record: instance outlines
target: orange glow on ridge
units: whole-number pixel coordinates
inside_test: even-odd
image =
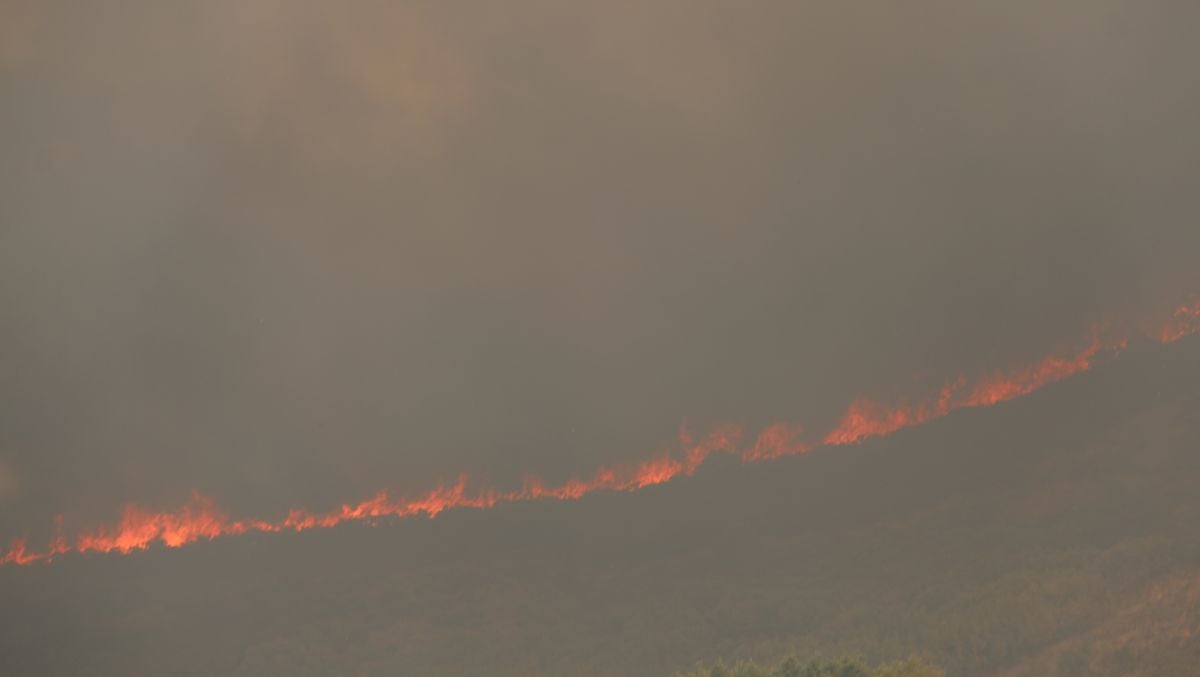
[[[279,521],[232,520],[211,499],[195,491],[189,501],[175,511],[155,511],[129,503],[117,524],[80,533],[71,544],[63,535],[61,517],[57,518],[55,536],[43,552],[30,551],[24,538],[14,539],[0,563],[23,565],[45,562],[67,552],[129,553],[159,544],[173,549],[197,541],[253,532],[272,533],[334,527],[345,522],[423,516],[431,518],[453,508],[490,508],[499,504],[548,499],[577,500],[596,491],[630,492],[694,474],[715,452],[739,456],[745,462],[760,462],[803,453],[819,448],[854,444],[938,419],[961,408],[989,406],[1015,399],[1094,367],[1105,358],[1118,355],[1128,346],[1128,339],[1102,339],[1098,329],[1082,348],[1046,357],[1026,365],[993,372],[973,381],[961,375],[946,382],[936,393],[921,399],[890,404],[867,398],[854,399],[833,429],[817,439],[805,439],[801,426],[778,422],[762,428],[748,447],[739,446],[745,431],[737,424],[722,424],[698,440],[683,426],[679,431],[677,447],[632,464],[599,467],[589,479],[572,478],[555,487],[534,475],[527,476],[519,489],[504,492],[484,487],[469,491],[467,476],[459,476],[453,484],[439,486],[414,499],[392,498],[385,490],[362,502],[320,514],[296,508]],[[1167,344],[1200,332],[1200,303],[1178,306],[1153,338]]]
[[[1119,353],[1128,344],[1124,339],[1107,345],[1097,338],[1092,340],[1085,348],[1066,356],[1054,355],[1046,357],[1032,365],[992,373],[969,387],[966,377],[961,377],[943,386],[935,398],[913,404],[887,405],[863,397],[852,403],[838,426],[822,439],[825,446],[836,446],[856,443],[868,438],[887,435],[902,429],[919,425],[944,416],[955,410],[968,407],[989,406],[1017,398],[1078,373],[1089,370],[1102,353]]]

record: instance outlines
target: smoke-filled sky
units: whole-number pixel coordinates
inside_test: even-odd
[[[647,455],[673,442],[680,424],[791,422],[826,430],[858,394],[884,394],[1037,358],[1111,316],[1137,322],[1200,292],[1200,140],[1199,5],[1183,2],[683,2],[328,3],[275,1],[62,3],[4,0],[0,7],[0,539],[49,536],[56,514],[71,528],[115,520],[126,503],[173,508],[198,489],[235,515],[279,516],[295,505],[320,510],[386,490],[415,493],[462,474],[510,487],[531,471],[555,481]]]

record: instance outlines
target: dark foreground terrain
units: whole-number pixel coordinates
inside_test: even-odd
[[[715,659],[775,661],[788,654],[861,655],[872,664],[919,655],[956,675],[1190,674],[1200,660],[1200,339],[1191,338],[1170,346],[1136,345],[1118,361],[1006,405],[960,412],[933,424],[854,447],[750,466],[721,458],[694,477],[632,495],[599,495],[578,503],[535,503],[482,512],[454,511],[437,518],[292,535],[223,539],[174,551],[158,549],[132,556],[68,556],[50,566],[0,569],[0,672],[6,675],[107,674],[140,675],[664,675]]]

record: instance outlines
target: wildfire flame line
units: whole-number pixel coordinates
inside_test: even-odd
[[[693,474],[714,453],[733,454],[750,463],[805,453],[818,448],[855,444],[940,418],[960,409],[993,405],[1026,395],[1091,368],[1101,360],[1116,356],[1128,346],[1127,338],[1104,338],[1105,331],[1094,330],[1082,347],[1068,353],[1048,356],[1031,364],[999,370],[972,381],[962,375],[946,382],[934,395],[911,402],[887,403],[865,397],[854,400],[834,428],[820,438],[807,439],[801,426],[776,422],[760,430],[751,444],[743,445],[744,430],[737,424],[723,424],[698,440],[683,426],[679,433],[679,448],[630,465],[599,467],[590,479],[571,479],[560,485],[547,485],[538,476],[528,475],[519,489],[503,492],[488,488],[468,492],[467,477],[462,475],[452,484],[439,486],[416,498],[393,498],[384,490],[367,500],[322,514],[294,508],[281,521],[233,520],[210,499],[195,491],[187,504],[167,513],[128,504],[117,524],[80,533],[71,545],[63,535],[61,517],[57,518],[55,535],[44,551],[30,551],[24,538],[15,539],[0,563],[24,565],[50,561],[68,552],[130,553],[148,548],[156,542],[174,549],[199,540],[256,532],[273,533],[333,527],[344,522],[422,516],[431,518],[450,508],[489,508],[499,504],[545,499],[576,500],[596,491],[630,492]],[[1200,331],[1200,303],[1178,306],[1150,337],[1168,344]]]

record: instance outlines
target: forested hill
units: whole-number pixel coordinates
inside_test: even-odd
[[[0,576],[0,605],[21,622],[0,633],[8,674],[668,675],[706,661],[754,659],[770,665],[786,656],[862,654],[873,665],[919,654],[954,675],[1189,674],[1200,662],[1200,369],[1200,336],[1167,346],[1135,345],[1117,361],[1008,404],[972,410],[884,439],[759,465],[718,458],[689,479],[634,494],[599,494],[579,503],[530,503],[483,512],[452,511],[434,520],[347,527],[319,533],[223,539],[178,551],[152,550],[134,557],[66,557],[52,566],[6,569]]]
[[[876,658],[896,658],[918,650],[957,675],[1190,674],[1200,662],[1200,500],[1200,341],[1176,346],[1139,346],[1122,361],[996,410],[970,412],[849,454],[812,463],[800,484],[808,498],[795,498],[812,549],[802,557],[779,535],[764,538],[759,555],[778,580],[825,587],[824,591],[809,588],[810,612],[820,610],[793,642],[807,651],[866,651]]]

